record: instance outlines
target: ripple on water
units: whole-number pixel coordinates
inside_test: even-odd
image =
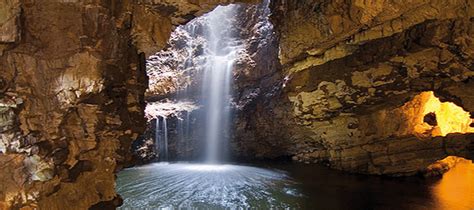
[[[172,164],[164,163],[158,163],[146,166],[127,169],[120,173],[117,180],[117,191],[124,199],[124,205],[119,209],[152,208],[233,208],[291,208],[295,207],[295,201],[301,194],[293,187],[295,183],[283,171],[266,169],[248,166],[191,164],[181,163]]]

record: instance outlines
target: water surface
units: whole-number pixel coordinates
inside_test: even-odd
[[[179,163],[160,163],[139,167],[127,169],[118,174],[117,189],[125,201],[121,209],[225,209],[248,208],[267,209],[271,208],[278,209],[461,209],[474,209],[474,163],[464,161],[444,175],[443,179],[426,179],[417,177],[401,178],[394,178],[348,174],[343,172],[333,170],[320,166],[285,163],[279,164],[258,164],[254,166],[224,165],[210,165]]]

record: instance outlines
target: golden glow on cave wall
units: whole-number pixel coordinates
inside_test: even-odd
[[[435,113],[436,117],[438,123],[439,131],[436,135],[440,136],[444,136],[450,133],[463,133],[474,132],[474,128],[470,127],[472,120],[469,113],[463,110],[462,108],[451,102],[441,102],[438,98],[434,96],[433,92],[421,93],[428,98],[424,107],[423,117],[424,116],[429,113]]]
[[[443,175],[443,179],[438,180],[434,187],[432,189],[432,193],[438,206],[442,209],[471,209],[474,196],[474,191],[471,190],[474,189],[474,181],[465,181],[468,180],[474,180],[474,164],[469,160],[458,158],[456,166],[452,168],[450,172]],[[457,206],[446,206],[446,203],[451,203]]]
[[[462,109],[462,108],[451,102],[442,102],[435,96],[433,92],[429,91],[430,92],[423,92],[416,96],[411,101],[406,103],[402,108],[403,111],[414,134],[420,137],[441,136],[445,136],[451,133],[474,133],[474,128],[469,126],[474,121],[470,118],[470,114]]]

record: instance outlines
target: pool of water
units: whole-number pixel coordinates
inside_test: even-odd
[[[399,178],[394,178],[374,176],[356,175],[333,170],[321,166],[286,163],[277,164],[231,165],[209,165],[185,163],[159,163],[127,169],[118,174],[117,185],[117,190],[124,200],[124,204],[119,209],[212,209],[246,209],[250,208],[259,209],[404,209],[474,209],[474,164],[469,161],[463,161],[439,179],[432,178],[426,179],[417,177]]]

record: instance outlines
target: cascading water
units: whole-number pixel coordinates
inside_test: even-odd
[[[233,77],[233,68],[241,43],[232,32],[238,5],[219,6],[210,13],[182,27],[178,27],[176,34],[182,35],[183,42],[179,43],[181,49],[162,54],[162,57],[154,56],[152,62],[159,63],[155,71],[160,72],[158,77],[165,78],[171,74],[177,74],[176,78],[179,78],[179,87],[174,98],[165,102],[158,102],[155,108],[148,106],[157,122],[156,128],[159,132],[155,136],[155,142],[161,160],[168,160],[168,130],[166,119],[170,118],[170,137],[172,148],[172,156],[179,152],[181,156],[194,157],[200,152],[204,160],[209,163],[217,163],[225,158],[230,125],[230,116],[231,88]],[[178,105],[188,103],[194,104],[200,110],[190,109],[177,109],[186,111],[181,112],[167,111],[176,109],[164,106],[168,104]],[[179,60],[173,71],[163,71],[163,69],[172,68],[167,61],[178,57],[183,54],[185,59]],[[196,148],[196,145],[206,145],[201,148]],[[192,139],[200,143],[188,142]]]
[[[168,130],[167,121],[166,117],[158,117],[156,118],[155,131],[155,150],[159,151],[161,159],[166,160],[168,160]],[[160,125],[160,118],[162,119],[162,123]]]
[[[264,4],[260,7],[256,25],[251,29],[245,29],[241,21],[237,21],[238,13],[242,13],[243,5],[236,5],[220,6],[211,12],[193,20],[184,26],[178,27],[170,40],[171,49],[161,52],[153,57],[150,66],[161,82],[167,85],[164,89],[172,85],[172,97],[163,104],[170,102],[176,105],[185,102],[194,104],[197,109],[175,112],[177,110],[160,112],[159,116],[168,117],[169,121],[170,156],[174,159],[203,160],[207,163],[214,163],[225,162],[229,152],[229,139],[231,135],[232,111],[231,106],[234,74],[233,69],[237,59],[245,58],[250,43],[256,43],[244,40],[250,31],[255,29],[255,35],[252,39],[263,40],[259,47],[269,44],[264,40],[271,40],[267,37],[272,35],[273,28],[268,18],[270,14],[269,1],[265,0]],[[160,159],[165,161],[164,155],[161,151]],[[162,148],[165,143],[160,143]],[[162,137],[159,141],[165,141]]]
[[[204,136],[206,145],[205,152],[205,162],[217,162],[225,157],[222,151],[226,151],[225,147],[227,141],[226,132],[228,132],[230,119],[230,109],[232,74],[233,67],[239,47],[236,40],[232,36],[231,30],[234,20],[236,6],[233,5],[225,7],[218,7],[212,13],[207,16],[207,26],[205,34],[205,38],[208,44],[207,60],[203,74],[202,102],[203,104],[205,132]]]
[[[226,155],[230,124],[231,113],[230,109],[233,74],[233,68],[238,52],[241,48],[241,42],[232,32],[238,5],[219,6],[210,13],[197,20],[177,29],[178,33],[187,35],[183,46],[186,59],[181,61],[178,68],[181,78],[190,78],[186,81],[182,81],[183,88],[178,90],[173,104],[178,104],[183,102],[196,104],[200,109],[193,113],[189,111],[174,114],[177,120],[171,127],[176,126],[170,134],[175,134],[174,148],[184,154],[196,148],[187,141],[193,138],[199,138],[200,145],[204,145],[202,158],[208,163],[222,162]],[[167,115],[162,115],[156,118],[163,119],[159,128],[161,133],[155,141],[159,144],[160,160],[167,160],[167,136],[166,119]]]
[[[168,135],[167,118],[165,117],[163,117],[163,134],[164,144],[163,148],[164,152],[164,156],[165,160],[168,160]]]
[[[156,118],[155,125],[155,140],[154,138],[155,142],[154,141],[155,145],[155,151],[160,151],[161,146],[161,142],[160,137],[161,137],[160,128],[159,118]]]

